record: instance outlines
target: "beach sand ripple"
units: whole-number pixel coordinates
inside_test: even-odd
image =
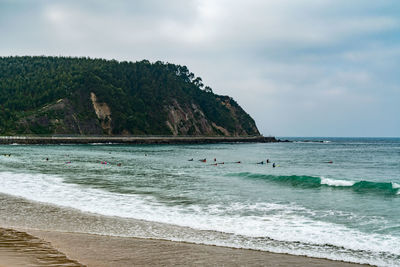
[[[26,233],[10,229],[0,228],[0,266],[72,266],[84,266],[76,261],[70,260],[62,253],[52,247],[49,243]]]

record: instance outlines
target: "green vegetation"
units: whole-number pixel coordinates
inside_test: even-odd
[[[203,85],[202,80],[189,71],[187,67],[161,62],[150,63],[146,60],[134,63],[99,59],[59,57],[4,57],[0,58],[0,135],[25,134],[104,134],[101,124],[94,111],[90,96],[91,92],[95,93],[98,101],[108,105],[112,113],[111,117],[112,133],[116,135],[126,133],[140,135],[144,134],[163,135],[172,135],[171,127],[167,126],[168,116],[167,108],[177,103],[183,107],[198,106],[207,120],[225,129],[234,135],[253,135],[259,133],[252,119],[231,97],[215,95],[210,87]],[[197,122],[189,121],[190,127],[184,134],[200,134],[195,130]],[[214,134],[222,134],[220,130],[214,129]]]

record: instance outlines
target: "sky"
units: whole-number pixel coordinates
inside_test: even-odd
[[[400,137],[400,0],[242,0],[142,0],[138,1],[98,0],[0,0],[0,56],[31,55],[64,56],[81,56],[129,61],[149,60],[153,62],[158,60],[186,66],[216,93],[233,97],[255,120],[260,132],[266,136],[337,136]]]

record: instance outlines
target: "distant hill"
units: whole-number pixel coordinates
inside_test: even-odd
[[[139,62],[122,62],[99,59],[59,57],[0,57],[0,135],[32,134],[41,135],[63,134],[84,135],[178,135],[237,136],[260,135],[255,122],[231,97],[214,94],[211,88],[203,85],[202,80],[189,71],[187,67],[161,62],[150,63],[147,59]]]

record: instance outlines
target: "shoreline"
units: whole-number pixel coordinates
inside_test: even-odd
[[[163,235],[152,234],[153,230],[156,233],[163,229],[164,225],[145,221],[104,216],[93,213],[86,213],[70,208],[64,209],[54,205],[29,201],[23,198],[0,194],[0,203],[4,203],[7,208],[2,213],[0,224],[0,267],[11,266],[29,266],[26,262],[35,262],[39,259],[48,258],[47,250],[35,252],[38,244],[44,243],[57,252],[49,255],[64,255],[68,260],[75,261],[88,266],[214,266],[339,266],[368,266],[355,263],[281,253],[275,253],[259,250],[202,244],[197,242],[171,241],[175,239],[181,240],[180,234],[191,233],[189,229],[172,225],[171,234],[164,239]],[[16,243],[18,247],[21,243],[19,236],[31,235],[30,240],[35,241],[25,246],[25,250],[10,251],[10,238],[4,238],[1,234],[1,230],[6,228],[18,231]],[[132,229],[131,237],[127,237],[123,235],[128,229]],[[12,264],[3,265],[10,261]],[[23,222],[28,219],[28,223]]]
[[[14,266],[23,266],[29,263],[41,262],[44,266],[55,264],[64,264],[64,266],[164,266],[208,266],[212,265],[243,266],[343,266],[369,266],[354,263],[307,257],[253,250],[223,247],[190,243],[151,239],[145,239],[130,237],[120,237],[89,234],[27,229],[19,229],[15,230],[0,228],[0,251],[1,267],[5,262]],[[9,241],[14,239],[17,244],[17,249],[9,249],[16,245]],[[24,244],[21,250],[21,236]],[[4,231],[8,233],[4,237]]]
[[[108,144],[110,143],[115,144],[204,144],[227,143],[266,143],[281,142],[274,137],[254,136],[233,137],[213,136],[0,136],[0,144],[89,144],[93,143]]]

